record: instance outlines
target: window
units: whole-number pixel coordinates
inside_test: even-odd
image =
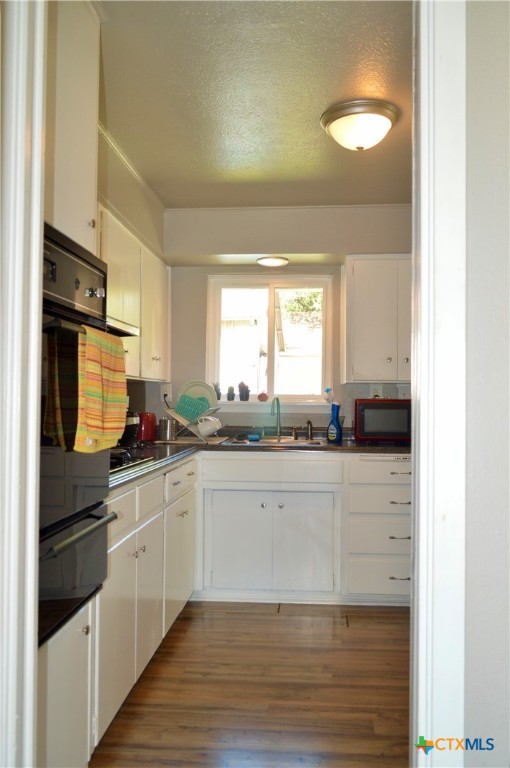
[[[328,276],[292,277],[288,279],[260,277],[209,276],[208,336],[207,341],[207,373],[209,381],[218,382],[222,393],[226,393],[229,386],[233,386],[238,398],[238,384],[243,381],[250,390],[252,399],[263,392],[297,400],[322,399],[324,390],[330,381],[330,347],[329,296],[332,279]]]

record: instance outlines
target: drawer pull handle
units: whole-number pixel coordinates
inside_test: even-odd
[[[390,540],[410,540],[411,538],[411,536],[410,535],[405,537],[398,537],[391,535],[389,537]]]
[[[178,516],[182,518],[183,518],[188,515],[188,510],[186,509],[176,515]]]
[[[181,482],[180,480],[179,480],[171,482],[173,487],[177,486],[182,483]]]
[[[146,551],[146,545],[144,545],[138,549],[136,553],[136,555],[137,557],[139,553],[145,553]]]
[[[411,580],[411,577],[403,577],[405,578],[391,576],[390,575],[389,580],[409,581]]]
[[[412,474],[411,471],[404,472],[392,471],[391,470],[390,475],[408,475],[410,476]]]
[[[85,625],[82,629],[83,634],[87,636],[90,634],[91,629],[90,625]]]
[[[191,471],[187,473],[188,478],[189,477],[194,476],[195,473],[193,472],[195,471]]]
[[[411,501],[402,502],[391,500],[389,503],[392,505],[411,505]]]

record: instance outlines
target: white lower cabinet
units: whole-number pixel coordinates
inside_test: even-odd
[[[332,493],[290,492],[273,493],[273,588],[280,590],[291,590],[319,592],[332,592],[334,588],[334,501]]]
[[[136,562],[134,556],[136,552],[136,534],[132,534],[109,552],[109,570],[108,577],[97,599],[97,684],[96,688],[97,702],[97,742],[101,739],[110,723],[135,682],[136,626]]]
[[[109,572],[107,580],[97,598],[97,667],[96,681],[97,741],[101,738],[129,692],[162,640],[163,580],[163,512],[149,520],[145,522],[133,533],[114,546],[109,553]]]
[[[164,510],[164,539],[165,545],[164,568],[164,634],[166,634],[193,592],[195,564],[195,492],[191,490]]]
[[[88,763],[91,752],[90,725],[91,721],[91,692],[92,634],[91,630],[92,614],[92,603],[89,602],[38,651],[38,705],[37,768],[84,768]]]
[[[96,600],[95,701],[96,722],[94,729],[94,745],[99,742],[136,681],[152,657],[163,637],[193,591],[195,560],[195,460],[185,460],[172,469],[151,474],[148,479],[133,481],[122,490],[114,491],[108,499],[108,511],[116,512],[117,518],[109,527],[108,576]]]
[[[374,603],[374,595],[382,601],[404,598],[410,595],[411,567],[411,457],[376,456],[371,458],[361,457],[349,463],[348,481],[344,514],[347,543],[344,592],[351,598],[367,599]]]
[[[206,536],[210,544],[210,563],[208,584],[212,589],[231,590],[274,590],[280,592],[332,592],[334,588],[334,553],[335,531],[334,492],[227,490],[212,490],[208,518],[210,530]]]
[[[215,490],[212,494],[210,522],[211,526],[211,552],[210,587],[225,589],[272,589],[272,497],[271,492]]]

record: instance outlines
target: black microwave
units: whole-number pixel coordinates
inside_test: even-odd
[[[396,443],[403,445],[409,445],[411,440],[411,399],[404,399],[375,398],[371,399],[355,399],[354,437],[356,441],[377,443],[381,442]]]

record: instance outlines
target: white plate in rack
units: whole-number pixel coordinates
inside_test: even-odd
[[[215,390],[211,385],[199,380],[191,380],[182,385],[178,393],[177,402],[181,396],[185,395],[196,398],[202,397],[207,399],[211,408],[216,407],[218,402]]]

